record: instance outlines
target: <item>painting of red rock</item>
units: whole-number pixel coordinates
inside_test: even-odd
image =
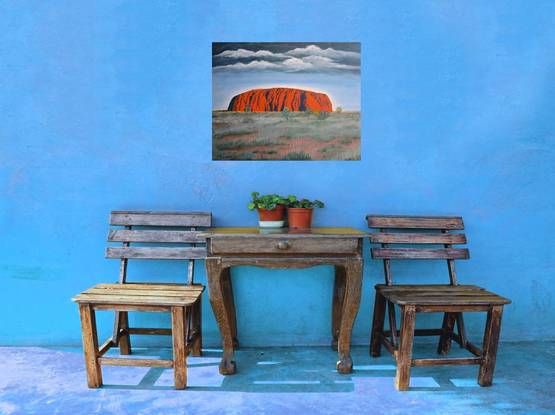
[[[360,43],[313,43],[265,43],[212,43],[212,98],[213,102],[212,121],[212,160],[360,160]]]

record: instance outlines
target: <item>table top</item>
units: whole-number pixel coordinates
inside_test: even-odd
[[[207,238],[216,237],[261,237],[265,238],[280,237],[296,238],[311,237],[334,238],[362,238],[370,235],[365,232],[354,228],[346,227],[319,227],[308,229],[270,228],[248,227],[214,227],[208,229],[205,233]]]

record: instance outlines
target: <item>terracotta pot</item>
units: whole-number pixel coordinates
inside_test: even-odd
[[[289,228],[296,229],[309,229],[311,226],[313,210],[312,208],[288,208],[288,216]]]
[[[275,209],[271,210],[268,210],[259,208],[258,210],[259,216],[259,220],[262,221],[282,221],[284,216],[284,210],[285,210],[283,205],[277,205]]]

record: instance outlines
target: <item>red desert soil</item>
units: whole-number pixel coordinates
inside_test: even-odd
[[[237,95],[232,98],[228,107],[228,111],[238,111],[243,112],[249,110],[252,112],[283,111],[286,107],[288,111],[320,111],[333,112],[331,100],[326,94],[322,93],[292,88],[277,88],[259,89],[254,89]]]

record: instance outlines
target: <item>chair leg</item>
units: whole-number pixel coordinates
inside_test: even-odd
[[[397,390],[404,391],[409,390],[413,342],[414,335],[416,311],[414,305],[406,305],[402,307],[402,318],[400,335],[400,339],[397,358],[397,369],[395,383]]]
[[[465,326],[464,323],[463,313],[461,312],[457,313],[456,320],[457,325],[458,329],[458,332],[460,340],[460,347],[464,349],[465,348],[467,343]]]
[[[453,332],[457,314],[455,313],[446,312],[444,314],[442,328],[442,333],[441,333],[438,345],[437,352],[440,355],[447,355],[451,348]]]
[[[478,382],[480,386],[491,386],[496,360],[496,356],[500,332],[501,322],[502,318],[503,306],[496,305],[490,308],[488,312],[483,343],[483,359],[479,369]]]
[[[386,302],[383,296],[377,291],[376,291],[374,307],[372,328],[371,332],[370,347],[370,354],[375,357],[380,356],[381,352],[381,341],[380,334],[383,333],[384,324],[385,316]]]
[[[80,316],[82,328],[83,347],[87,374],[87,383],[89,388],[99,388],[102,384],[102,376],[101,367],[98,360],[98,338],[96,328],[95,312],[93,308],[90,304],[79,304]]]
[[[185,323],[186,319],[184,307],[171,307],[172,332],[173,346],[174,375],[175,389],[185,389],[187,382],[186,352],[185,335]]]
[[[201,302],[201,297],[195,304],[194,304],[192,308],[193,320],[193,332],[197,334],[191,348],[191,352],[192,356],[198,357],[202,356],[202,316],[201,311],[202,307]]]
[[[120,352],[121,355],[129,355],[132,353],[131,348],[130,335],[128,331],[129,326],[128,319],[128,312],[124,311],[118,312],[119,317],[119,328],[124,330],[120,336],[118,332],[118,340]]]

